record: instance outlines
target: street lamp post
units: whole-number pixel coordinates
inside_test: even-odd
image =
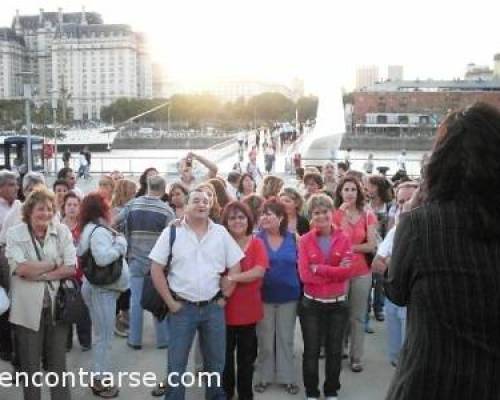
[[[27,147],[26,151],[27,163],[27,172],[32,172],[32,164],[31,125],[31,106],[32,88],[31,79],[34,74],[29,71],[24,71],[16,74],[17,76],[24,77],[28,78],[28,83],[24,83],[24,87],[25,107],[25,113],[27,133]]]
[[[54,138],[54,163],[55,173],[59,172],[58,171],[58,162],[57,155],[58,157],[57,135],[57,110],[58,100],[57,96],[58,90],[54,89],[50,92],[52,92],[52,103],[51,101],[52,109],[53,120]]]
[[[167,106],[167,136],[168,138],[170,127],[170,102]]]

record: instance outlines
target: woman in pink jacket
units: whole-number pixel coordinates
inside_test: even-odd
[[[299,308],[299,314],[304,343],[303,364],[303,378],[307,399],[316,399],[320,398],[319,383],[319,362],[320,346],[324,340],[326,357],[325,370],[325,380],[323,388],[324,395],[326,400],[332,400],[337,399],[337,393],[340,388],[340,376],[343,340],[349,317],[347,301],[348,282],[351,276],[351,266],[352,248],[351,241],[341,230],[333,228],[332,221],[332,215],[334,207],[333,200],[325,194],[315,194],[308,199],[307,206],[311,219],[312,230],[300,238],[299,249],[299,274],[304,287],[304,293]]]

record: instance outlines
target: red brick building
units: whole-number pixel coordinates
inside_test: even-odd
[[[500,108],[500,82],[496,81],[481,82],[459,81],[436,81],[414,82],[401,81],[396,83],[388,82],[375,85],[367,90],[353,93],[352,125],[354,133],[384,133],[399,132],[408,133],[417,132],[421,133],[432,132],[437,125],[450,110],[454,110],[464,107],[478,101],[486,102]]]

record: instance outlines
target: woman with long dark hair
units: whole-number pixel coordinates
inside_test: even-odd
[[[147,191],[147,179],[152,176],[158,175],[159,173],[157,169],[153,167],[148,167],[150,168],[146,168],[139,178],[139,188],[136,194],[136,197],[139,197],[145,195]]]
[[[435,145],[424,175],[425,204],[402,216],[396,231],[386,290],[387,297],[394,303],[408,308],[406,339],[400,354],[398,367],[387,397],[390,400],[406,400],[465,399],[492,400],[499,398],[500,390],[500,312],[500,130],[500,111],[492,106],[477,102],[469,108],[450,114],[438,129]]]
[[[245,197],[255,193],[256,189],[256,183],[251,173],[246,173],[241,176],[238,187],[237,194],[238,199],[241,199]]]
[[[296,189],[289,187],[284,187],[279,195],[279,200],[283,205],[287,214],[288,220],[288,230],[301,236],[309,232],[310,226],[308,219],[301,214],[304,204],[304,199]]]
[[[346,176],[340,182],[337,188],[335,199],[336,210],[333,216],[334,226],[343,230],[349,237],[353,245],[352,271],[352,277],[350,281],[348,299],[350,311],[350,363],[352,372],[359,372],[363,370],[362,358],[364,353],[365,320],[368,297],[371,286],[371,273],[366,257],[376,249],[376,218],[372,211],[365,209],[365,199],[360,181],[353,176]]]
[[[391,211],[393,203],[393,192],[391,183],[385,177],[377,175],[372,175],[367,178],[365,186],[367,197],[369,201],[369,205],[377,218],[377,231],[380,241],[384,239],[389,230],[391,215]],[[374,315],[377,321],[384,321],[384,304],[383,281],[383,275],[373,272],[372,278],[373,294],[373,300],[370,292],[366,322],[366,329],[368,333],[373,333],[370,323],[370,319],[369,314],[373,307]]]
[[[181,219],[184,215],[184,208],[187,202],[188,195],[188,191],[182,183],[178,182],[174,182],[170,187],[168,193],[170,201],[170,205],[175,212],[176,218]]]

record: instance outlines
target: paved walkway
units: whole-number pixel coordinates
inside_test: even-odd
[[[387,361],[385,357],[385,328],[384,323],[374,322],[375,334],[366,336],[366,347],[365,370],[359,374],[352,373],[345,362],[341,376],[342,389],[338,396],[340,400],[383,400],[394,370]],[[112,344],[113,362],[116,370],[135,372],[152,372],[159,376],[164,376],[166,365],[166,350],[157,350],[154,345],[154,333],[151,318],[147,317],[142,350],[138,351],[128,348],[124,338],[115,337]],[[301,388],[301,392],[295,396],[289,395],[281,388],[277,386],[271,386],[264,394],[256,394],[255,400],[283,400],[304,399],[304,393],[302,387],[301,361],[303,346],[299,327],[297,323],[295,353],[295,369],[297,373],[297,382]],[[75,372],[81,367],[85,369],[89,366],[91,358],[91,352],[82,353],[75,339],[74,349],[68,354],[68,369]],[[144,387],[132,388],[127,386],[122,387],[119,398],[124,400],[153,399],[149,394],[150,389]],[[0,400],[22,400],[22,391],[18,388],[0,388]],[[72,400],[94,399],[90,389],[78,387],[72,390]],[[190,400],[203,399],[203,391],[199,388],[188,389],[186,398]],[[10,371],[10,365],[0,361],[0,371]],[[50,400],[48,390],[44,388],[42,400]],[[193,364],[191,356],[188,367],[192,372]],[[324,362],[320,361],[320,370],[324,367]],[[324,374],[321,372],[321,381]]]
[[[339,396],[341,400],[383,400],[394,370],[387,361],[385,355],[385,324],[373,321],[376,334],[366,336],[366,346],[365,369],[362,373],[356,374],[352,373],[345,361],[341,377],[342,388]],[[152,372],[162,377],[166,369],[166,350],[156,350],[154,343],[154,334],[151,318],[146,317],[144,340],[144,345],[141,351],[132,350],[126,346],[125,339],[116,337],[113,342],[113,361],[116,370],[141,373]],[[281,388],[277,386],[272,386],[264,393],[255,395],[255,400],[303,399],[301,363],[303,344],[299,326],[297,323],[295,353],[295,369],[297,373],[297,382],[301,388],[301,392],[295,396],[289,395]],[[75,342],[74,348],[68,355],[68,369],[77,372],[80,368],[87,369],[90,364],[91,352],[82,353]],[[149,394],[150,389],[143,387],[134,388],[126,386],[121,389],[119,398],[124,400],[153,399]],[[22,391],[17,388],[0,388],[0,400],[22,400]],[[94,398],[89,389],[78,387],[72,390],[72,400]],[[98,181],[98,175],[91,179],[78,181],[78,186],[86,192],[95,189]],[[222,172],[228,172],[236,160],[236,156],[230,156],[218,164]],[[194,388],[188,390],[186,398],[190,400],[204,398],[202,389]],[[276,172],[284,173],[284,156],[277,156]],[[4,371],[10,371],[10,365],[0,361],[0,373]],[[324,362],[320,361],[320,379],[323,379]],[[44,389],[42,400],[50,399],[48,390]],[[192,371],[193,365],[191,358],[188,367]],[[263,165],[262,155],[259,155],[259,164]],[[294,177],[286,176],[287,181],[292,182]],[[173,178],[169,176],[168,181],[173,182]],[[54,178],[48,178],[49,185]]]

